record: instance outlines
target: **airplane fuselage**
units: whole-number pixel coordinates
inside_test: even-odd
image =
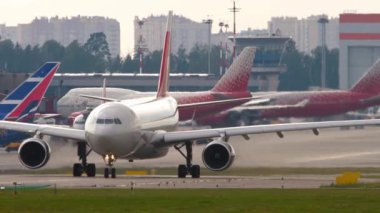
[[[339,114],[354,110],[364,109],[377,103],[368,104],[370,103],[363,103],[362,100],[369,98],[374,95],[363,93],[358,93],[347,91],[334,91],[318,91],[296,92],[289,94],[291,95],[283,94],[275,95],[272,97],[275,101],[272,103],[275,105],[289,105],[296,104],[304,100],[308,100],[307,104],[303,107],[295,108],[290,108],[270,109],[262,110],[259,114],[261,118],[282,117],[301,117],[324,116],[328,116],[336,114]]]
[[[145,152],[147,146],[150,146],[150,137],[156,129],[165,130],[174,129],[178,121],[178,116],[177,103],[174,98],[170,97],[158,98],[150,97],[118,102],[111,102],[103,104],[95,108],[89,115],[85,124],[85,129],[86,139],[88,143],[95,152],[103,156],[112,154],[117,158],[127,158],[127,159],[156,157],[167,154],[167,148],[163,149],[154,149],[150,151],[158,153],[150,153],[146,156],[141,156],[141,152],[140,148],[144,148]]]
[[[170,95],[175,98],[178,104],[185,104],[230,99],[251,97],[251,95],[248,91],[242,92],[223,92],[202,91],[198,92],[170,92]],[[80,94],[96,95],[100,96],[103,88],[91,88],[91,90],[85,88],[81,91],[75,91],[76,93],[66,95],[58,101],[58,113],[65,115],[69,115],[69,112],[74,112],[84,110],[87,106],[96,107],[102,102],[98,100],[94,100],[77,96]],[[226,110],[244,103],[245,101],[229,103],[223,103],[216,105],[191,107],[183,109],[179,109],[179,121],[185,121],[191,119],[196,119],[207,115]],[[153,96],[155,94],[151,92],[139,92],[131,90],[115,88],[109,88],[107,91],[107,96],[122,99],[128,99],[130,100]]]

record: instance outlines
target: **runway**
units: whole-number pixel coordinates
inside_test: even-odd
[[[83,177],[74,177],[67,175],[0,175],[0,186],[6,186],[11,187],[15,182],[19,187],[28,186],[47,186],[61,188],[136,188],[208,188],[318,188],[322,185],[329,185],[334,182],[335,177],[331,175],[307,175],[297,176],[293,175],[289,176],[269,176],[265,177],[261,176],[255,177],[221,176],[204,176],[198,179],[187,178],[185,179],[179,179],[174,176],[119,176],[115,179],[104,179],[103,177],[99,176],[93,178]]]
[[[281,139],[275,134],[262,134],[252,135],[250,140],[246,141],[241,137],[232,137],[229,142],[235,148],[236,158],[232,167],[254,168],[259,167],[315,167],[320,168],[343,167],[379,167],[380,163],[380,127],[367,127],[363,129],[341,130],[337,128],[320,130],[320,136],[314,136],[311,131],[301,131],[284,133],[285,138]],[[136,188],[160,188],[164,187],[179,188],[273,188],[314,188],[334,182],[336,175],[267,176],[246,177],[226,176],[221,177],[203,176],[199,179],[177,179],[174,174],[170,176],[120,176],[116,179],[104,179],[100,173],[94,178],[74,178],[68,175],[9,175],[7,170],[25,170],[18,161],[16,153],[8,153],[1,151],[0,156],[0,183],[5,185],[14,182],[25,184],[37,184],[44,183],[55,184],[59,187],[131,187],[132,182]],[[115,167],[120,169],[177,167],[179,163],[184,163],[183,157],[172,148],[166,157],[157,159],[136,161],[132,163],[122,160],[116,161]],[[78,161],[75,147],[61,143],[52,143],[52,150],[51,159],[43,169],[70,167]],[[194,164],[199,164],[203,167],[201,156],[203,146],[194,146]],[[104,167],[104,161],[93,152],[89,157],[89,162],[95,162],[99,168]]]

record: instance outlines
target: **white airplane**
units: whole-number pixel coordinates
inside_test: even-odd
[[[34,137],[24,140],[18,150],[19,160],[26,167],[32,169],[40,168],[48,162],[50,155],[50,149],[48,144],[42,140],[42,135],[48,135],[81,141],[85,141],[84,146],[88,146],[105,160],[107,166],[104,171],[104,177],[116,178],[116,171],[113,165],[117,159],[126,159],[132,161],[138,159],[150,159],[165,156],[168,152],[169,147],[174,146],[186,158],[186,163],[178,166],[178,177],[183,178],[189,174],[194,178],[200,178],[200,165],[192,165],[192,141],[198,139],[204,139],[217,138],[205,146],[202,155],[204,165],[209,169],[216,171],[221,171],[230,167],[234,160],[235,152],[229,141],[230,136],[242,136],[248,140],[248,134],[266,133],[273,132],[283,137],[283,131],[290,131],[312,129],[314,134],[318,134],[317,128],[327,128],[360,125],[380,125],[380,120],[341,121],[327,122],[300,123],[237,127],[183,131],[174,131],[178,121],[178,109],[182,107],[174,98],[168,95],[168,75],[170,64],[169,58],[172,15],[170,10],[168,18],[168,29],[166,33],[158,88],[156,96],[135,99],[131,100],[111,101],[100,105],[90,112],[86,121],[84,130],[56,126],[5,121],[0,121],[0,129],[5,129],[33,133]],[[81,164],[74,164],[73,171],[73,176],[81,176],[84,172],[91,177],[95,176],[95,164],[88,164],[84,159]],[[253,48],[247,47],[243,51],[252,51]],[[186,148],[186,153],[181,151],[182,146]]]

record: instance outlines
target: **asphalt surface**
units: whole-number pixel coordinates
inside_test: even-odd
[[[245,141],[242,137],[231,137],[230,142],[236,151],[236,158],[233,167],[245,167],[254,169],[254,167],[316,167],[320,168],[343,167],[380,167],[380,127],[367,127],[363,129],[352,129],[348,130],[332,129],[321,130],[319,136],[314,136],[311,131],[302,131],[285,133],[285,138],[281,139],[275,134],[263,134],[253,135],[249,141]],[[18,161],[17,153],[7,153],[0,150],[0,185],[8,185],[14,182],[21,184],[49,184],[61,187],[99,187],[176,188],[312,188],[331,184],[335,179],[335,175],[301,175],[245,177],[231,176],[214,177],[210,176],[203,176],[199,179],[177,179],[174,174],[170,176],[119,176],[115,179],[104,179],[100,173],[94,178],[83,177],[79,178],[73,178],[69,174],[57,175],[9,175],[6,171],[16,169],[25,170]],[[149,168],[170,167],[177,167],[179,163],[184,163],[183,157],[176,151],[172,149],[167,156],[159,159],[136,161],[132,163],[122,160],[118,160],[115,165],[116,168],[131,169],[145,167]],[[63,167],[70,167],[78,161],[75,147],[61,142],[53,142],[51,160],[44,168],[49,169]],[[194,163],[203,166],[201,155],[203,146],[194,146]],[[89,162],[96,163],[98,167],[104,167],[104,161],[93,152],[89,157]]]

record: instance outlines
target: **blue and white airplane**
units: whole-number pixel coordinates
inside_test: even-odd
[[[0,120],[4,120],[24,122],[32,122],[35,114],[52,80],[55,73],[58,69],[60,63],[56,62],[47,62],[35,72],[27,79],[15,89],[11,92],[3,99],[0,102]],[[0,130],[0,147],[4,147],[13,142],[17,142],[25,139],[31,136],[27,133],[3,130]]]

